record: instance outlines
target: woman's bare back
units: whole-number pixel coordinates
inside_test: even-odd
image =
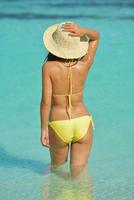
[[[50,114],[49,119],[50,121],[55,120],[61,120],[68,119],[68,115],[66,111],[67,101],[68,100],[66,94],[69,94],[69,79],[67,78],[69,67],[63,63],[58,61],[49,61],[50,70],[50,74],[52,85],[52,101]],[[72,64],[71,68],[72,72],[72,94],[71,99],[72,107],[71,112],[72,110],[72,118],[74,118],[82,116],[87,114],[90,115],[90,114],[85,106],[83,102],[83,96],[84,86],[89,69],[89,64],[81,60],[76,63]],[[74,93],[79,93],[77,94]]]

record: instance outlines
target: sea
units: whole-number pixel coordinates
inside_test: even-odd
[[[134,0],[128,0],[51,0],[0,0],[0,200],[75,200],[134,200]],[[50,160],[49,149],[42,146],[40,140],[40,112],[41,90],[41,75],[42,65],[47,53],[43,43],[43,32],[50,26],[54,24],[68,21],[72,21],[82,26],[97,30],[100,34],[100,39],[94,62],[89,72],[86,82],[84,92],[84,101],[89,111],[93,117],[95,127],[93,135],[93,143],[88,163],[85,169],[78,178],[71,180],[69,174],[69,163],[64,164],[55,171],[51,173],[49,168]]]

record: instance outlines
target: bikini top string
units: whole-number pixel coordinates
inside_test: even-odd
[[[72,106],[71,102],[72,90],[72,72],[71,67],[71,63],[69,60],[69,65],[68,76],[66,76],[70,79],[69,82],[69,94],[67,96],[68,98],[67,111],[69,118],[70,120],[71,118],[71,114],[72,116],[71,110]]]

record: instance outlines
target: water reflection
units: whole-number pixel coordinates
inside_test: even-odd
[[[67,163],[60,165],[58,168],[54,169],[50,169],[50,172],[47,178],[49,179],[46,179],[45,177],[44,183],[42,188],[41,199],[42,200],[95,200],[95,196],[93,191],[92,178],[90,173],[89,172],[87,165],[84,168],[79,174],[77,173],[75,174],[70,168],[68,163]],[[74,168],[75,172],[79,170],[79,169]]]

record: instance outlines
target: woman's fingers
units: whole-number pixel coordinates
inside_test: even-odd
[[[46,142],[48,141],[44,141],[43,143],[43,147],[44,146],[49,148],[51,146]]]
[[[42,145],[46,147],[50,147],[49,142],[49,137],[44,136],[46,137],[41,137],[41,141]]]
[[[62,31],[74,31],[74,29],[72,28],[68,28],[64,27],[63,26]]]
[[[74,29],[66,28],[61,31],[66,32],[70,32],[69,35],[71,36],[78,37],[79,36],[75,31]]]
[[[69,35],[73,37],[79,37],[79,35],[75,33],[70,33]]]
[[[45,142],[44,146],[49,147],[50,147],[49,142],[48,136],[45,140]]]
[[[49,142],[49,137],[47,137],[46,140],[46,144],[49,148],[50,147]]]
[[[81,36],[77,33],[79,32],[78,29],[77,25],[73,23],[67,23],[62,26],[62,31],[65,32],[69,32],[73,33],[69,35],[73,36]]]
[[[66,24],[68,23],[62,25],[62,29],[74,29],[74,24]]]
[[[66,23],[61,26],[71,27],[69,26],[74,26],[74,23]]]

